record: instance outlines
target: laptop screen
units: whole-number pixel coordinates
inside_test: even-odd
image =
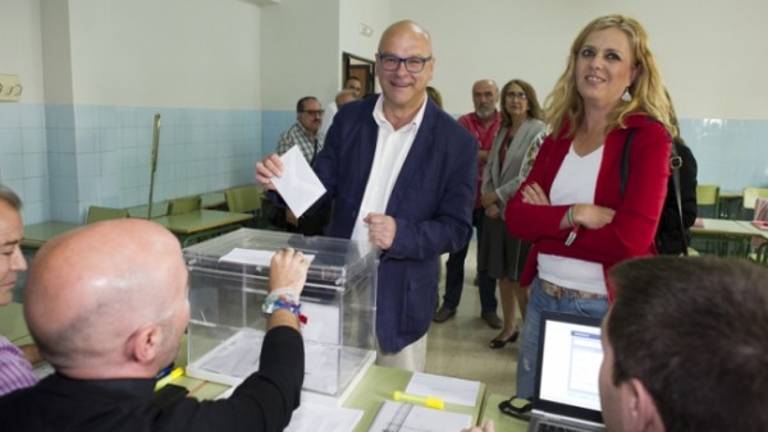
[[[534,407],[543,410],[599,422],[601,410],[598,383],[599,370],[602,362],[602,351],[600,339],[600,319],[545,312],[542,316],[537,385]]]

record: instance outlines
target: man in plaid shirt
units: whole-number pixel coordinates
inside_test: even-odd
[[[312,165],[315,157],[323,147],[324,138],[323,134],[319,132],[322,122],[324,111],[318,99],[313,96],[304,96],[297,103],[297,122],[281,135],[277,147],[277,152],[280,156],[294,146],[298,146],[308,163]],[[324,228],[328,221],[330,213],[330,207],[324,207],[299,219],[288,209],[278,209],[276,218],[272,223],[279,227],[288,231],[301,233],[308,236],[322,234]]]
[[[307,96],[300,99],[297,103],[297,122],[281,135],[277,147],[277,154],[282,155],[292,147],[298,145],[307,162],[311,165],[317,153],[322,149],[323,141],[323,136],[318,133],[321,125],[324,111],[318,99],[312,96]]]

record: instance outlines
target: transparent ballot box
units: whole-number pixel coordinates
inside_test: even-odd
[[[184,249],[184,256],[189,270],[191,317],[188,332],[188,359],[187,374],[194,377],[230,385],[238,384],[257,369],[267,321],[261,309],[267,293],[271,258],[275,251],[289,246],[312,257],[306,284],[301,296],[302,312],[309,319],[302,329],[305,351],[305,375],[303,391],[306,397],[323,402],[341,403],[370,365],[375,359],[375,314],[377,261],[375,253],[361,249],[358,243],[348,240],[323,237],[307,237],[286,233],[244,228]]]

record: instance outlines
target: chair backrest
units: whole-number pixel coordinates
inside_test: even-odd
[[[719,197],[719,186],[715,185],[697,185],[696,190],[696,197],[698,205],[716,205],[718,201]]]
[[[88,224],[101,221],[113,219],[125,218],[129,217],[128,209],[121,209],[104,207],[94,206],[90,206],[88,212],[86,219],[86,223]]]
[[[754,210],[753,220],[756,220],[768,222],[768,198],[759,197],[756,199],[755,212]]]
[[[768,188],[747,187],[743,191],[743,209],[750,209],[754,211],[757,198],[768,198]]]
[[[696,190],[697,212],[698,217],[717,218],[719,213],[719,196],[720,188],[716,185],[697,185]]]
[[[185,197],[173,199],[169,202],[168,215],[175,215],[187,213],[197,210],[201,208],[201,196],[194,196],[192,197]]]
[[[235,187],[225,191],[225,197],[229,211],[234,212],[253,212],[261,208],[262,189],[254,185],[245,186]]]
[[[168,213],[169,201],[161,201],[153,203],[152,210],[152,218],[166,216]],[[142,205],[128,208],[129,217],[134,218],[139,218],[146,219],[148,211],[148,205]]]

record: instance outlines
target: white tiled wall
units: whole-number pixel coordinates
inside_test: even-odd
[[[153,116],[158,111],[162,116],[161,140],[155,190],[157,200],[210,191],[252,182],[254,163],[264,155],[273,152],[279,135],[296,121],[294,111],[227,110],[49,105],[21,104],[0,104],[0,182],[16,190],[24,201],[25,223],[33,223],[51,219],[82,221],[89,205],[124,207],[142,204],[148,199],[150,176],[149,165]],[[768,186],[768,120],[681,119],[682,135],[695,154],[699,168],[699,184],[719,184],[722,190],[737,191],[746,186]]]

